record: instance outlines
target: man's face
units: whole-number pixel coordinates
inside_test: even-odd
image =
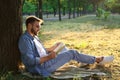
[[[36,21],[32,24],[31,25],[31,33],[34,35],[38,35],[39,31],[40,31],[41,25],[38,21]]]

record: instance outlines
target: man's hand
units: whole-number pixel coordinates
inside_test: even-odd
[[[53,47],[47,48],[46,49],[49,53],[53,52],[53,50],[62,42],[57,42],[57,43],[52,46]]]
[[[53,51],[59,44],[60,46],[61,42],[57,42],[54,46],[53,44]]]
[[[49,54],[49,59],[52,59],[56,57],[56,53],[54,51],[50,51],[52,52]]]
[[[48,54],[50,55],[43,57],[40,58],[40,63],[43,63],[47,61],[55,58],[56,57],[56,53],[54,51],[50,51],[52,52]]]

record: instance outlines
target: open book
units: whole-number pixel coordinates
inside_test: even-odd
[[[65,47],[65,44],[61,42],[54,50],[54,52],[58,53],[59,52]]]

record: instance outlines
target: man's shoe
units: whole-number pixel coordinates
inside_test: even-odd
[[[105,56],[101,62],[97,64],[101,65],[112,62],[114,60],[114,56]]]

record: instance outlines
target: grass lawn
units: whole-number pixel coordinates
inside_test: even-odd
[[[40,38],[43,42],[45,46],[45,47],[49,47],[55,43],[56,42],[64,42],[68,48],[75,49],[79,51],[85,53],[83,54],[88,54],[96,56],[102,56],[113,55],[115,56],[115,60],[109,65],[105,65],[103,70],[108,71],[111,73],[112,77],[110,80],[119,80],[120,72],[120,35],[120,15],[111,15],[108,19],[108,20],[97,19],[95,15],[86,15],[78,18],[72,19],[65,19],[61,21],[62,22],[55,20],[57,21],[45,21],[43,26],[42,24],[42,29],[39,35]],[[24,77],[20,76],[22,75],[16,75],[19,77],[15,77],[15,79],[16,80],[34,80],[32,79],[28,79]],[[9,75],[1,75],[0,73],[0,80],[5,80],[4,78]],[[10,74],[7,80],[14,80],[14,79],[10,79],[9,77],[14,77],[14,76]],[[77,64],[73,61],[68,64],[71,64],[77,66]]]
[[[111,63],[111,66],[103,66],[106,68],[111,72],[112,76],[112,80],[116,80],[119,79],[120,70],[119,66],[120,67],[120,47],[120,15],[111,15],[108,19],[108,20],[97,19],[95,15],[85,15],[87,16],[82,16],[78,18],[74,19],[69,19],[71,20],[66,19],[61,21],[62,22],[56,21],[45,21],[43,27],[42,25],[41,35],[39,35],[45,46],[45,47],[49,47],[55,43],[56,42],[64,42],[67,46],[68,47],[72,49],[77,49],[77,50],[86,54],[88,54],[96,56],[103,56],[114,55],[115,57],[115,59],[113,63]],[[73,64],[74,66],[74,63]]]

